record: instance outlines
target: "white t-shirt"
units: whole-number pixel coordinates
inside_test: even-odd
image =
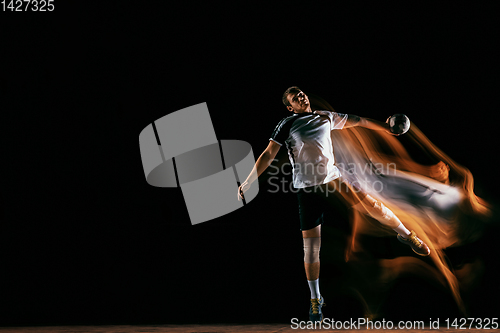
[[[330,133],[331,130],[342,129],[347,121],[348,115],[329,111],[315,111],[311,113],[306,112],[299,114],[295,113],[291,116],[284,118],[277,126],[273,132],[270,139],[280,145],[286,144],[290,161],[293,168],[293,186],[296,188],[302,188],[326,183],[339,177],[340,173],[339,169],[335,166],[335,161]]]

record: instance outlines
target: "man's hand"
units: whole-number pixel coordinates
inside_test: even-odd
[[[242,201],[240,200],[244,199],[243,193],[247,191],[250,187],[250,184],[246,181],[240,185],[240,186],[238,190],[238,201]]]

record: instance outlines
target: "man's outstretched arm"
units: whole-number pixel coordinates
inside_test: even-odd
[[[353,127],[358,126],[373,130],[381,130],[385,131],[390,134],[394,135],[394,134],[390,132],[390,126],[386,123],[371,119],[348,114],[348,119],[344,127],[345,128]]]
[[[250,186],[267,168],[271,164],[278,152],[281,146],[270,139],[269,144],[262,154],[258,158],[255,165],[247,178],[240,186],[238,192],[238,200],[241,200],[244,192],[246,192]]]

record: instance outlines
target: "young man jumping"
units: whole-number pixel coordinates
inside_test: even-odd
[[[301,231],[303,238],[305,271],[311,293],[309,316],[311,321],[323,321],[322,308],[324,301],[319,289],[320,256],[322,212],[335,201],[341,200],[345,204],[371,216],[382,224],[391,228],[396,232],[399,241],[410,246],[414,252],[422,256],[430,255],[430,249],[414,232],[407,229],[394,213],[381,202],[344,180],[335,162],[330,131],[356,126],[390,132],[388,124],[366,118],[328,111],[312,111],[308,96],[294,85],[286,90],[282,99],[287,109],[294,114],[281,120],[273,132],[267,147],[257,160],[253,170],[239,188],[238,199],[242,199],[244,193],[272,162],[283,143],[286,146],[293,169],[293,185],[297,190]]]

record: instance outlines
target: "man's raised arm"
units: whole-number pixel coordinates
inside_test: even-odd
[[[345,128],[353,127],[358,126],[373,130],[382,130],[392,135],[395,135],[390,131],[390,127],[387,123],[381,122],[376,120],[349,114],[348,119],[344,127]]]
[[[281,146],[277,143],[271,140],[270,139],[269,144],[262,154],[258,158],[255,165],[247,178],[240,186],[238,192],[238,200],[241,200],[243,196],[243,193],[247,191],[250,187],[251,183],[253,183],[267,168],[272,162],[276,156]]]

